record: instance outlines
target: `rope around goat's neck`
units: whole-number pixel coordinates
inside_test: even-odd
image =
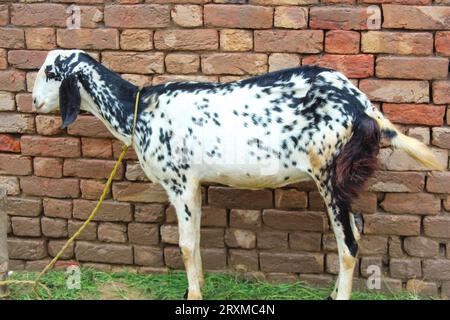
[[[34,281],[16,280],[10,280],[0,281],[0,285],[15,284],[33,284],[33,291],[39,299],[40,297],[37,288],[42,287],[51,298],[51,293],[49,288],[39,282],[43,275],[56,263],[67,248],[82,232],[93,219],[97,213],[102,203],[109,191],[113,179],[127,151],[129,146],[133,146],[134,141],[134,137],[137,119],[141,88],[139,88],[136,95],[131,137],[129,145],[124,144],[122,147],[122,151],[108,179],[101,196],[96,206],[92,211],[87,220],[83,224],[67,241],[55,256],[38,275]]]

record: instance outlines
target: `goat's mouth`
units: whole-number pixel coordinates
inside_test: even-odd
[[[45,105],[45,102],[43,101],[38,101],[35,97],[33,100],[33,104],[35,108],[39,110],[40,109]]]

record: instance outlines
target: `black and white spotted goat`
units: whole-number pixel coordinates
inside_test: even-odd
[[[200,252],[201,182],[209,182],[250,189],[276,188],[304,180],[314,180],[326,204],[329,218],[337,240],[340,268],[339,276],[331,299],[350,299],[352,279],[358,248],[359,232],[350,209],[352,199],[376,167],[380,136],[385,135],[393,146],[400,148],[432,169],[442,169],[432,152],[425,145],[399,132],[343,74],[332,70],[315,66],[307,66],[274,72],[248,79],[224,84],[184,82],[145,87],[141,91],[134,145],[140,163],[147,176],[164,187],[177,211],[180,245],[189,283],[188,299],[201,299],[201,288],[204,283]],[[33,92],[34,105],[41,112],[51,112],[60,107],[64,127],[70,125],[76,118],[81,109],[92,113],[106,125],[115,137],[128,144],[130,140],[135,100],[138,88],[107,69],[81,50],[56,50],[49,53],[37,76]]]

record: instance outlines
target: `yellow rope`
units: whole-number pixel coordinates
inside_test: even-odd
[[[132,146],[134,142],[134,137],[138,111],[139,101],[141,89],[139,89],[136,95],[135,106],[133,121],[132,132],[131,134],[130,145],[128,146],[125,143],[122,147],[122,151],[110,175],[104,188],[101,196],[96,206],[92,211],[88,218],[78,230],[69,238],[65,244],[59,251],[55,256],[45,267],[38,275],[34,281],[16,280],[10,280],[0,281],[0,286],[10,284],[33,284],[33,291],[39,299],[39,295],[37,291],[38,286],[43,287],[51,298],[51,293],[48,287],[43,284],[39,282],[41,278],[49,269],[53,267],[67,248],[82,232],[93,219],[97,213],[101,206],[101,205],[109,191],[112,181],[127,151],[128,147]]]

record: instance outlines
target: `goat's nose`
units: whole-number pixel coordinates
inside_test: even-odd
[[[33,100],[33,103],[36,107],[37,101],[37,100],[35,97]]]

